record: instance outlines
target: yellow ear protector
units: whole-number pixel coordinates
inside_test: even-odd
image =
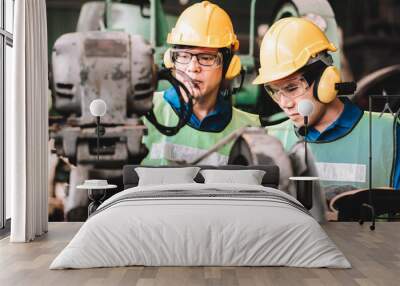
[[[164,54],[163,61],[164,62],[164,66],[169,69],[174,67],[174,65],[172,59],[171,50],[169,47]]]
[[[241,61],[239,56],[235,55],[233,55],[231,59],[228,67],[225,74],[225,79],[230,80],[231,80],[241,73]]]
[[[338,93],[337,89],[336,84],[341,83],[341,78],[340,74],[338,70],[335,66],[327,66],[323,71],[321,75],[317,77],[314,83],[313,92],[314,97],[321,102],[326,104],[332,102],[336,97]]]
[[[233,55],[231,58],[229,65],[225,73],[225,79],[230,80],[240,74],[241,68],[241,63],[240,59],[237,55]],[[165,68],[173,68],[174,64],[172,60],[171,50],[169,47],[164,54],[163,60]]]
[[[356,82],[342,82],[341,76],[339,71],[333,64],[333,60],[331,56],[325,52],[324,52],[311,59],[312,63],[306,66],[303,75],[306,80],[310,85],[314,82],[313,90],[313,94],[316,99],[321,102],[325,104],[332,102],[338,95],[346,95],[353,94],[357,87]]]

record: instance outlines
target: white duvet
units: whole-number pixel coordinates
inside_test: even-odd
[[[320,226],[299,204],[294,198],[278,190],[261,186],[230,184],[181,184],[173,185],[137,187],[129,189],[117,194],[103,203],[95,215],[91,216],[67,246],[50,265],[50,269],[106,267],[135,265],[156,266],[278,266],[351,268],[350,264],[341,252],[330,239]],[[153,197],[157,192],[161,194],[176,190],[175,196]],[[203,196],[189,196],[194,192],[197,192]],[[257,195],[252,196],[252,191],[258,191]],[[218,196],[225,191],[228,195]]]

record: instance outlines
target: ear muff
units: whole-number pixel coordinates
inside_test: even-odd
[[[172,59],[171,50],[169,47],[164,54],[163,60],[164,64],[165,67],[168,68],[173,68],[174,66]]]
[[[241,61],[238,55],[233,55],[230,61],[229,65],[225,74],[225,79],[230,80],[237,76],[240,73],[241,69]]]
[[[320,77],[315,80],[313,91],[314,97],[321,102],[326,104],[332,102],[336,97],[338,93],[337,88],[336,90],[335,84],[341,82],[341,78],[338,69],[334,66],[328,66],[322,73]]]

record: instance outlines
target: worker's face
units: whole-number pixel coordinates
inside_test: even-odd
[[[184,83],[196,100],[207,98],[211,96],[217,96],[222,78],[222,54],[215,48],[209,48],[195,47],[197,48],[183,49],[174,49],[172,52],[172,57],[176,71],[176,78],[180,81]]]
[[[326,112],[327,106],[314,98],[313,93],[313,88],[314,82],[310,87],[301,74],[297,73],[283,79],[275,81],[265,85],[264,86],[268,93],[298,128],[304,125],[304,117],[299,114],[297,105],[302,100],[306,99],[311,100],[314,106],[312,114],[308,118],[309,125],[312,126],[318,123]]]

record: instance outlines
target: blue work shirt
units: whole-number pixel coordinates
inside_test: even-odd
[[[232,108],[231,103],[227,100],[223,98],[223,96],[219,95],[217,101],[215,109],[209,113],[206,117],[201,120],[193,113],[190,118],[187,124],[193,128],[197,130],[209,132],[221,132],[228,125],[231,120],[232,114]],[[180,108],[180,104],[179,97],[175,89],[171,87],[164,92],[164,98],[171,106],[177,114]]]
[[[353,103],[347,98],[340,98],[344,104],[344,109],[339,118],[330,125],[321,133],[313,127],[309,127],[306,138],[307,141],[310,142],[333,141],[347,134],[358,122],[363,114],[363,112],[358,106]],[[400,185],[400,162],[399,158],[400,140],[400,136],[396,136],[396,158],[393,182],[395,189],[399,189]],[[400,135],[400,127],[398,124],[396,128],[396,133]]]

